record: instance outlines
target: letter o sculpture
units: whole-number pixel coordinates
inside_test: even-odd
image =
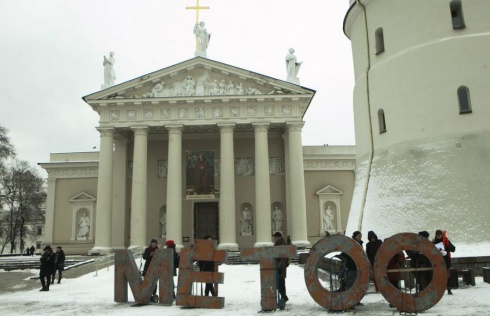
[[[445,262],[438,249],[426,238],[417,234],[411,233],[400,233],[386,239],[377,252],[373,269],[376,283],[381,293],[387,301],[397,307],[400,311],[408,313],[416,313],[424,311],[434,306],[442,297],[446,288],[447,276],[447,272]],[[411,250],[419,252],[428,258],[432,265],[433,269],[433,276],[431,281],[427,287],[422,291],[418,293],[403,293],[393,286],[390,282],[387,275],[387,266],[392,257],[403,250]]]
[[[367,291],[369,280],[369,261],[361,245],[353,239],[345,236],[328,236],[323,238],[314,245],[307,260],[304,273],[306,286],[312,298],[321,306],[334,311],[341,311],[352,307],[360,301]],[[318,276],[318,265],[326,254],[338,251],[343,252],[351,257],[357,266],[357,276],[354,284],[348,290],[340,292],[331,292],[324,288],[319,281]]]

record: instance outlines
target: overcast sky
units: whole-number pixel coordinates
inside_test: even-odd
[[[195,43],[193,28],[197,13],[184,7],[196,5],[196,0],[0,0],[0,125],[6,127],[20,159],[33,163],[48,162],[50,153],[92,151],[94,146],[99,147],[98,114],[80,98],[99,90],[103,80],[103,56],[115,51],[116,83],[121,83],[194,57]],[[301,85],[317,91],[305,117],[306,124],[303,131],[303,145],[354,145],[352,94],[354,80],[350,40],[342,32],[343,19],[350,3],[345,0],[200,0],[200,6],[209,6],[211,10],[201,10],[199,19],[205,22],[208,30],[212,35],[207,54],[208,58],[282,80],[286,78],[285,57],[290,47],[295,48],[298,62],[303,62],[299,75]]]

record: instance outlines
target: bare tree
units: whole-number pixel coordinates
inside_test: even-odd
[[[43,208],[46,198],[46,191],[44,179],[39,176],[36,170],[25,161],[14,160],[12,164],[4,167],[0,172],[0,187],[3,203],[0,210],[0,223],[4,227],[2,243],[0,253],[2,253],[6,245],[10,243],[10,251],[12,254],[16,247],[16,243],[19,242],[20,250],[22,252],[24,248],[24,241],[28,234],[36,233],[30,229],[32,223],[44,222],[44,213]]]

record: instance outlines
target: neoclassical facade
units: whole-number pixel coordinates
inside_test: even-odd
[[[329,232],[345,231],[354,185],[355,151],[353,146],[302,146],[303,117],[315,93],[311,89],[204,58],[196,57],[183,62],[89,95],[82,99],[99,114],[100,152],[52,154],[50,162],[40,164],[48,173],[48,197],[44,244],[62,244],[68,253],[109,253],[114,250],[146,245],[152,237],[162,242],[173,239],[179,248],[189,246],[197,238],[209,235],[216,239],[221,249],[237,250],[244,247],[272,246],[271,234],[277,231],[289,236],[297,246],[308,246]]]

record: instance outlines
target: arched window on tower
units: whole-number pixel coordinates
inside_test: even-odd
[[[379,27],[375,32],[375,41],[376,47],[375,45],[376,51],[376,55],[380,54],[380,53],[384,52],[385,48],[384,47],[384,39],[383,28]]]
[[[463,14],[462,4],[460,0],[452,0],[450,3],[450,8],[452,23],[453,29],[461,29],[465,28],[465,26]]]
[[[386,124],[384,111],[383,109],[379,109],[378,111],[378,115],[379,131],[380,134],[385,133],[386,133],[387,129],[386,128]]]
[[[458,98],[459,104],[459,113],[462,114],[468,113],[472,113],[469,89],[465,86],[460,86],[457,91]]]

